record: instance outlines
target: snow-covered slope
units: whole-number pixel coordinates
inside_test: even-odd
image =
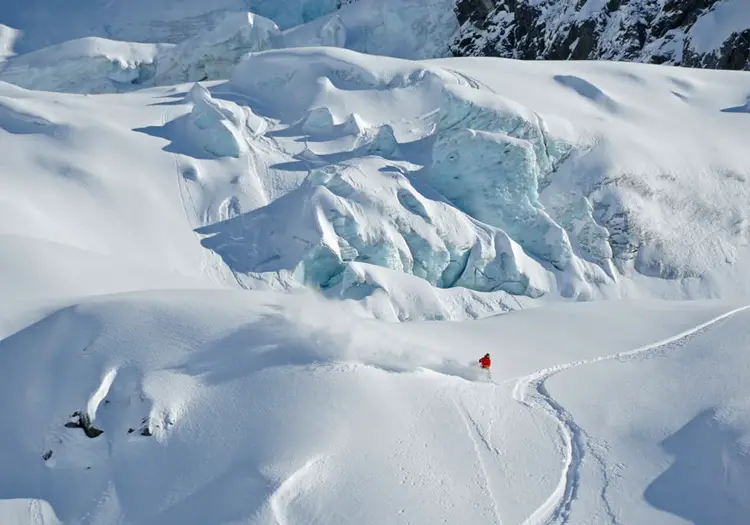
[[[0,342],[0,409],[8,422],[0,437],[0,516],[15,523],[258,523],[394,524],[473,523],[617,522],[680,523],[679,518],[741,524],[749,511],[743,496],[750,480],[745,448],[749,439],[746,312],[719,321],[732,307],[716,303],[580,303],[528,310],[478,322],[392,325],[355,317],[345,304],[323,303],[304,294],[214,291],[144,293],[102,297],[63,309]],[[494,383],[466,365],[487,350],[495,355]]]

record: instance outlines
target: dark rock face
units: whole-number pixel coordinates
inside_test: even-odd
[[[454,56],[496,56],[521,59],[574,60],[602,59],[635,61],[706,68],[750,70],[750,0],[624,0],[521,0],[457,0],[455,11],[461,27],[450,47]],[[748,22],[748,27],[737,31],[735,26],[727,26],[727,20],[736,18],[739,12]],[[720,40],[716,49],[705,48],[706,33],[712,33],[711,41]],[[700,24],[705,17],[708,23]]]

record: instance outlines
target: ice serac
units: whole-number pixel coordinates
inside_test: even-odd
[[[187,39],[177,44],[153,44],[124,42],[95,37],[87,37],[58,44],[0,62],[0,79],[31,89],[83,93],[97,93],[120,92],[157,85],[169,85],[177,83],[227,78],[244,54],[269,48],[271,39],[279,30],[275,23],[260,16],[245,12],[232,12],[225,15],[215,28]]]
[[[153,83],[157,85],[166,85],[174,83],[227,78],[245,53],[260,51],[271,47],[271,39],[280,32],[278,26],[272,21],[254,13],[228,13],[220,24],[209,32],[187,39],[158,58],[158,66]]]
[[[277,47],[330,46],[342,47],[363,53],[413,59],[424,59],[448,56],[449,44],[460,26],[453,11],[455,0],[433,0],[429,2],[422,0],[358,0],[354,2],[343,2],[340,9],[305,24],[287,29],[279,40]],[[286,26],[274,17],[281,27]]]
[[[335,124],[333,115],[328,107],[324,106],[322,107],[318,107],[310,110],[300,123],[302,131],[303,131],[309,134],[326,134],[331,132]]]
[[[0,23],[0,63],[6,59],[11,57],[15,54],[13,50],[15,41],[21,36],[21,33],[16,29]]]
[[[434,162],[429,174],[430,183],[453,203],[477,219],[506,231],[530,253],[550,262],[561,269],[567,266],[573,253],[566,232],[548,216],[538,201],[538,181],[541,175],[533,145],[528,141],[514,138],[506,134],[466,129],[443,133],[434,145]]]
[[[188,136],[206,152],[217,157],[239,157],[245,147],[242,132],[245,122],[244,114],[235,106],[236,112],[224,107],[221,102],[214,99],[205,87],[196,82],[186,97],[186,101],[192,102],[193,106],[188,116],[186,130]]]
[[[561,269],[570,263],[572,250],[565,230],[547,215],[539,200],[539,188],[547,183],[554,168],[569,148],[564,145],[553,145],[547,137],[538,116],[526,108],[497,96],[492,96],[446,85],[437,123],[437,138],[433,150],[433,162],[428,174],[430,184],[461,209],[480,220],[508,232],[527,251]]]
[[[259,210],[200,230],[205,235],[204,246],[217,252],[234,271],[241,274],[288,271],[301,283],[326,290],[337,287],[339,294],[352,294],[350,263],[377,266],[416,276],[439,289],[460,286],[479,291],[504,291],[522,295],[539,296],[550,288],[548,273],[505,234],[494,228],[478,223],[446,203],[429,199],[417,192],[405,175],[382,171],[385,160],[371,157],[359,166],[331,165],[313,170],[300,188]],[[359,293],[372,293],[377,287],[359,288]]]
[[[156,66],[157,57],[172,48],[172,44],[149,44],[121,42],[95,37],[88,37],[62,43],[54,46],[11,58],[0,64],[0,79],[28,89],[84,93],[107,93],[123,91],[143,84],[153,76]]]

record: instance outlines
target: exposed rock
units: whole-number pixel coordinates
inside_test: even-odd
[[[606,3],[591,0],[457,0],[455,11],[461,27],[451,46],[455,56],[495,56],[522,59],[584,60],[591,59],[623,60],[706,68],[750,70],[750,27],[738,31],[716,25],[716,20],[732,19],[744,0],[610,0]],[[715,49],[707,49],[704,41],[706,32],[710,32]],[[703,28],[699,26],[704,18],[707,22]]]
[[[64,426],[68,428],[81,428],[88,438],[95,438],[102,434],[103,430],[96,428],[90,420],[87,414],[77,411],[71,415],[71,421],[67,422]]]

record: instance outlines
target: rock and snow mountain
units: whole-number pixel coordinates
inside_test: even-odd
[[[461,28],[451,47],[456,56],[495,56],[533,60],[621,60],[704,68],[750,70],[750,5],[744,0],[511,0],[457,0],[456,11]]]
[[[593,61],[550,62],[446,56],[460,26],[453,0],[142,2],[92,0],[71,4],[13,0],[0,4],[0,339],[0,409],[8,423],[0,433],[0,522],[24,525],[295,524],[397,524],[746,523],[750,514],[748,300],[750,293],[750,151],[750,78],[747,73]],[[472,366],[485,351],[493,354],[491,379]]]

